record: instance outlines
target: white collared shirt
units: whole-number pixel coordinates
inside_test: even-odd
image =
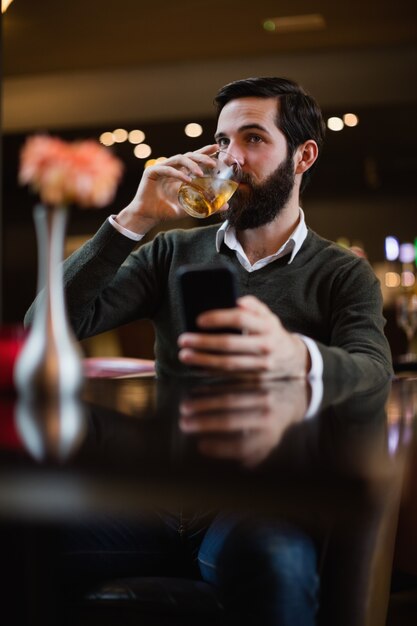
[[[219,229],[216,236],[216,246],[218,253],[223,241],[227,247],[235,252],[238,259],[241,264],[248,272],[252,272],[262,268],[279,258],[289,254],[289,258],[288,263],[291,263],[300,249],[308,233],[305,221],[304,213],[300,207],[300,218],[296,227],[288,239],[275,253],[257,261],[252,265],[248,259],[241,245],[236,236],[235,229],[229,225],[226,220]]]

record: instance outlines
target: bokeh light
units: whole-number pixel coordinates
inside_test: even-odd
[[[113,130],[113,135],[115,142],[120,143],[127,141],[128,137],[128,133],[127,130],[120,128]]]
[[[346,113],[343,117],[344,124],[349,127],[353,127],[357,126],[359,122],[359,117],[352,113]]]
[[[330,130],[335,131],[340,131],[344,128],[344,124],[343,120],[339,117],[334,116],[327,119],[327,126]]]
[[[186,125],[184,130],[185,134],[189,137],[196,137],[200,136],[203,132],[203,129],[201,125],[197,123],[190,123]]]
[[[145,159],[151,155],[152,151],[151,147],[148,144],[142,143],[135,146],[134,150],[134,154],[137,158],[141,159]]]
[[[114,144],[115,140],[112,132],[103,132],[100,136],[99,140],[102,144],[106,146],[110,146]]]
[[[145,134],[142,130],[136,129],[129,131],[128,138],[129,142],[133,144],[137,144],[142,143],[145,139]]]
[[[401,273],[401,285],[405,287],[410,287],[414,286],[415,282],[415,274],[411,271],[405,271]]]
[[[415,258],[415,251],[414,244],[412,243],[404,243],[400,245],[399,256],[399,258],[402,263],[413,263]]]
[[[401,279],[400,275],[396,272],[387,272],[385,275],[385,285],[390,288],[395,288],[399,287],[401,283]]]
[[[387,236],[385,239],[385,256],[387,261],[393,261],[397,259],[399,255],[399,243],[398,239],[392,236]]]

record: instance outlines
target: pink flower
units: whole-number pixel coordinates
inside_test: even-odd
[[[105,148],[95,141],[89,140],[67,143],[58,138],[40,135],[28,138],[21,152],[19,179],[20,184],[29,184],[40,196],[43,202],[50,205],[75,203],[85,207],[103,207],[110,203],[114,197],[123,169],[122,163]]]

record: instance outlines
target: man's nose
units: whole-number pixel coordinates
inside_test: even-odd
[[[245,162],[245,158],[244,153],[241,147],[236,144],[237,143],[230,142],[227,147],[226,150],[227,155],[230,155],[230,157],[237,161],[241,167],[243,166]]]

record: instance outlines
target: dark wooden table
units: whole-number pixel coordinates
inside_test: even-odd
[[[81,398],[34,404],[12,395],[0,395],[0,538],[12,547],[13,528],[35,530],[105,512],[127,517],[147,507],[176,507],[180,500],[191,506],[255,512],[260,515],[284,517],[321,536],[326,543],[324,583],[328,600],[325,610],[334,624],[384,624],[388,596],[397,520],[409,452],[416,443],[417,379],[406,375],[374,388],[335,379],[325,380],[322,405],[314,416],[304,417],[311,398],[311,388],[305,381],[271,381],[263,384],[252,381],[157,381],[153,378],[88,379]],[[28,591],[32,604],[33,624],[36,620],[36,592]],[[28,572],[28,588],[34,585],[32,573]],[[39,551],[29,543],[29,548],[39,559]],[[44,609],[38,607],[40,624]]]

